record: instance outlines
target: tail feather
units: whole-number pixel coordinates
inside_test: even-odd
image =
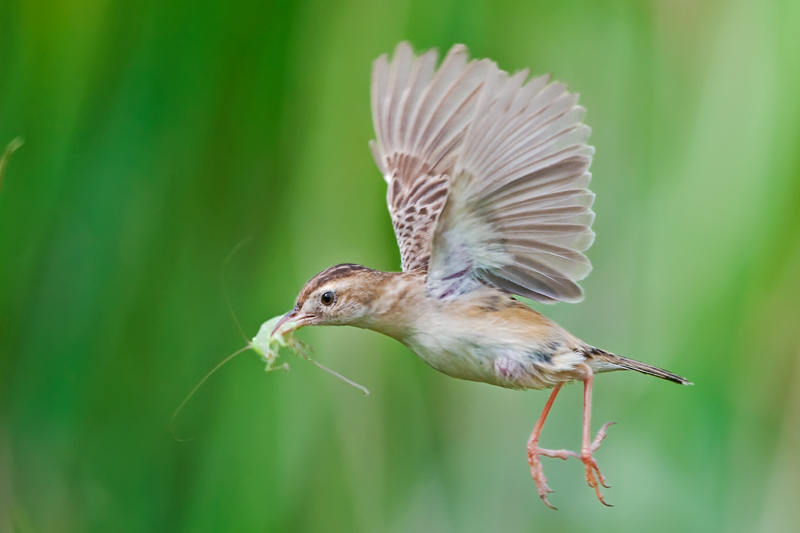
[[[620,356],[595,348],[590,348],[587,355],[591,358],[589,359],[600,363],[598,371],[607,371],[617,369],[622,369],[633,370],[645,374],[657,377],[680,384],[687,385],[693,385],[693,383],[682,377],[666,370],[635,360]],[[618,368],[607,368],[609,366]]]

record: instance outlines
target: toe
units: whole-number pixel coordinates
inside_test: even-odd
[[[602,442],[605,438],[607,434],[607,428],[612,425],[617,424],[614,422],[609,422],[604,424],[598,432],[595,439],[590,447],[591,452],[596,451],[600,446]]]

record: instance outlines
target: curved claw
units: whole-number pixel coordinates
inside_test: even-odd
[[[605,501],[599,486],[601,485],[606,488],[611,488],[599,468],[593,454],[600,446],[606,435],[607,428],[615,422],[610,422],[603,425],[597,434],[596,438],[588,448],[583,450],[580,459],[584,464],[586,468],[586,479],[589,486],[593,488],[599,501],[604,505],[610,507],[614,506]]]
[[[548,457],[565,460],[569,457],[579,457],[577,453],[566,450],[552,450],[540,448],[534,443],[530,443],[528,447],[528,461],[531,468],[531,475],[536,485],[539,496],[546,505],[553,510],[558,510],[547,499],[548,494],[554,492],[547,484],[546,478],[543,472],[543,467],[540,458],[541,455]]]
[[[605,481],[604,477],[600,471],[595,459],[590,456],[582,456],[581,459],[584,463],[586,467],[586,475],[587,483],[596,491],[596,496],[601,503],[606,506],[610,507],[614,506],[604,501],[604,496],[600,490],[599,485],[609,488]],[[596,472],[597,477],[594,476]]]
[[[546,497],[546,495],[540,494],[540,497],[546,506],[553,510],[558,510],[558,508],[557,508],[551,504],[549,502]]]

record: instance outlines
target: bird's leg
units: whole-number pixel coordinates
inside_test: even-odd
[[[557,509],[549,503],[546,496],[552,491],[547,484],[540,458],[540,455],[555,458],[566,459],[570,456],[579,457],[575,452],[564,450],[553,450],[543,449],[538,446],[538,442],[541,431],[554,401],[563,384],[557,384],[553,390],[535,426],[527,444],[528,460],[531,470],[532,477],[536,484],[538,491],[540,497],[547,506],[553,509]]]
[[[590,429],[593,374],[591,370],[587,367],[588,372],[587,376],[584,380],[584,406],[583,429],[583,440],[580,459],[584,464],[586,469],[586,478],[589,485],[595,490],[597,498],[606,506],[612,506],[606,503],[599,487],[601,485],[606,488],[610,488],[600,470],[595,459],[594,460],[593,454],[600,446],[606,435],[606,430],[613,422],[607,423],[601,427],[594,441],[590,441]]]

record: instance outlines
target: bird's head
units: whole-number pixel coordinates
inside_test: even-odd
[[[389,274],[353,264],[340,264],[322,271],[307,282],[299,294],[294,308],[279,321],[272,334],[285,334],[304,326],[317,325],[351,325],[361,327],[368,327],[367,323],[371,312],[371,306]]]

